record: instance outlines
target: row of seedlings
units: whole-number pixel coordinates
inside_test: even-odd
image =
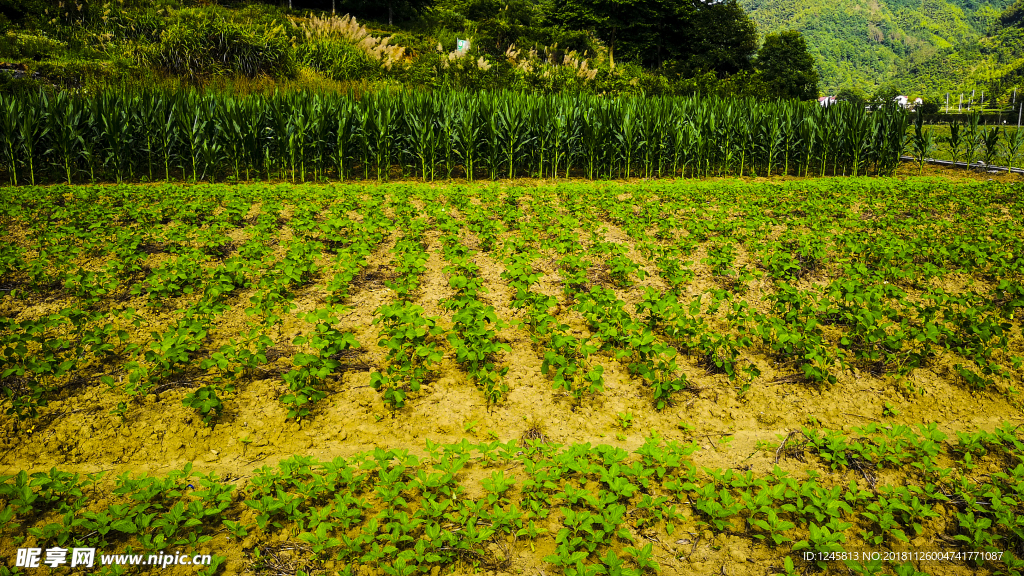
[[[455,353],[456,360],[469,375],[477,387],[483,390],[488,406],[495,404],[503,399],[509,388],[503,379],[509,367],[496,364],[496,355],[512,351],[509,345],[500,341],[497,333],[507,326],[496,314],[494,307],[483,302],[480,298],[487,290],[480,275],[480,267],[472,260],[473,252],[464,245],[460,236],[460,230],[465,227],[465,221],[454,219],[446,209],[440,208],[433,211],[435,225],[442,234],[440,238],[445,260],[449,263],[443,268],[453,295],[441,303],[442,308],[452,313],[453,326],[448,335],[448,341]],[[468,198],[455,191],[452,196],[452,203],[461,213],[469,207]]]
[[[409,394],[417,392],[433,375],[439,362],[443,359],[442,342],[444,331],[435,317],[426,317],[422,307],[413,303],[412,299],[419,290],[428,258],[426,232],[430,226],[428,220],[418,215],[421,210],[413,200],[431,205],[437,198],[414,198],[414,191],[406,188],[391,188],[395,227],[403,232],[391,251],[396,262],[393,278],[385,283],[396,295],[396,300],[375,310],[374,324],[381,324],[379,346],[387,351],[384,369],[371,374],[370,385],[381,394],[386,405],[394,411],[404,407]]]
[[[519,222],[519,231],[506,242],[503,278],[515,293],[511,306],[524,311],[523,325],[528,331],[535,346],[544,352],[541,368],[542,373],[551,377],[555,390],[563,390],[578,404],[585,396],[601,392],[604,386],[603,367],[590,358],[600,349],[589,336],[579,336],[549,311],[559,303],[557,298],[532,290],[542,276],[535,266],[544,256],[540,250],[540,246],[554,246],[557,252],[576,252],[578,239],[573,220],[560,214],[540,189],[532,191],[531,219],[527,222]],[[570,298],[579,284],[586,280],[586,264],[570,254],[560,262],[560,271],[565,287],[566,299]],[[525,203],[524,199],[509,197],[510,202]]]
[[[616,359],[625,363],[630,374],[639,377],[652,392],[652,401],[657,410],[661,410],[670,405],[672,395],[687,388],[689,384],[686,375],[677,364],[678,351],[658,338],[651,327],[638,321],[627,311],[625,302],[620,299],[612,289],[594,285],[589,290],[578,294],[575,309],[583,316],[595,338],[601,342],[601,351],[613,354]],[[600,211],[600,194],[595,198],[585,198],[572,194],[570,190],[560,190],[559,196],[563,206],[578,217],[591,231],[590,246],[586,253],[605,265],[609,281],[622,288],[632,287],[647,276],[645,270],[628,256],[628,249],[621,244],[602,240],[603,230],[594,218]],[[653,290],[646,288],[649,297]],[[637,312],[644,311],[640,305]],[[630,229],[636,233],[636,226]]]
[[[292,345],[304,347],[305,351],[295,354],[292,361],[295,368],[282,375],[290,390],[280,398],[289,409],[287,417],[300,419],[308,416],[315,405],[326,397],[327,380],[342,364],[341,358],[360,346],[354,335],[339,328],[344,308],[341,303],[349,294],[349,283],[362,272],[373,249],[386,239],[389,221],[374,201],[379,200],[375,195],[364,199],[357,198],[354,190],[350,189],[318,199],[330,203],[330,207],[315,201],[299,203],[290,224],[296,234],[293,244],[303,243],[304,249],[321,256],[322,252],[335,253],[335,260],[330,266],[333,275],[327,285],[329,306],[304,313],[300,319],[312,326],[308,333],[294,338]],[[358,208],[366,208],[366,214],[362,220],[353,220],[347,213]]]

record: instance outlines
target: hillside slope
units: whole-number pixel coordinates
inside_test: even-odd
[[[801,30],[816,59],[823,92],[833,93],[843,87],[858,88],[870,92],[890,82],[901,71],[927,61],[941,52],[957,46],[974,45],[998,19],[1002,11],[1011,3],[1007,0],[838,0],[827,2],[820,0],[739,0],[758,26],[759,33],[763,35],[789,29]]]
[[[1024,0],[1018,0],[1003,12],[986,35],[972,42],[943,49],[927,60],[906,67],[895,76],[894,83],[929,94],[942,95],[948,92],[957,97],[958,93],[974,90],[986,92],[988,103],[994,98],[1000,106],[1004,106],[1013,99],[1014,88],[1020,93],[1024,88]],[[1019,93],[1016,100],[1020,101]]]

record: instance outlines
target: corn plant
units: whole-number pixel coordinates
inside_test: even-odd
[[[67,92],[58,92],[54,98],[53,106],[55,110],[49,115],[49,132],[53,135],[54,145],[55,163],[64,174],[67,185],[71,184],[73,171],[77,166],[79,148],[82,144],[82,137],[79,133],[82,111],[77,102],[70,97]]]
[[[21,92],[0,99],[0,153],[3,170],[16,185],[22,170],[30,183],[55,176],[38,168],[58,165],[62,182],[74,181],[77,169],[84,168],[90,179],[153,179],[160,170],[168,180],[176,167],[184,180],[252,177],[253,173],[292,180],[363,177],[387,181],[396,168],[403,175],[408,167],[424,179],[461,176],[473,180],[481,167],[492,178],[531,174],[541,177],[570,177],[575,170],[589,178],[729,174],[807,174],[813,165],[817,173],[890,174],[899,157],[899,130],[906,127],[906,112],[888,107],[870,114],[840,105],[825,109],[795,102],[761,103],[755,101],[672,97],[608,99],[594,96],[575,97],[466,92],[343,94],[215,95],[189,91],[143,91],[54,96]]]
[[[0,136],[2,140],[5,165],[8,171],[10,180],[13,185],[18,185],[17,175],[18,177],[17,164],[21,161],[19,133],[20,116],[23,105],[21,100],[13,98],[5,98],[2,102],[2,117],[0,117]]]
[[[22,107],[20,121],[20,132],[19,136],[23,158],[28,167],[30,176],[30,183],[35,186],[35,178],[37,161],[42,159],[43,155],[42,147],[46,142],[46,138],[49,133],[49,128],[47,118],[49,114],[49,99],[43,91],[28,97],[29,106]]]
[[[915,132],[912,140],[915,154],[917,156],[919,165],[919,174],[923,174],[923,167],[928,157],[934,154],[935,144],[935,139],[931,131],[923,128],[923,115],[919,110],[915,123]],[[998,127],[996,131],[998,134]]]
[[[1007,165],[1011,173],[1012,172],[1016,161],[1024,148],[1024,130],[1019,128],[1013,131],[1007,130],[1003,139],[1003,160]]]
[[[980,140],[982,144],[984,162],[986,166],[993,164],[1000,151],[1000,145],[1001,127],[996,126],[985,129],[981,134]]]
[[[980,117],[980,113],[976,110],[969,113],[965,127],[964,143],[965,149],[965,160],[969,167],[975,160],[978,149],[979,138],[981,134],[979,126]]]
[[[534,138],[530,135],[528,114],[528,99],[524,96],[509,96],[500,101],[495,101],[493,114],[497,122],[497,142],[491,143],[500,145],[500,156],[508,168],[507,175],[510,180],[515,172],[516,165],[524,150]],[[492,168],[492,174],[496,173]]]
[[[947,145],[950,154],[955,165],[960,160],[965,141],[961,131],[962,126],[958,120],[953,120],[949,125],[950,135],[942,138]]]
[[[130,129],[128,111],[112,94],[105,94],[98,101],[100,106],[98,110],[101,144],[101,148],[105,153],[104,164],[112,166],[116,180],[119,184],[128,174],[130,163],[130,154],[133,149],[135,132]]]
[[[481,135],[484,129],[479,118],[481,105],[478,99],[464,95],[458,95],[453,103],[458,112],[458,119],[455,123],[453,138],[454,142],[454,153],[462,163],[463,172],[469,181],[473,180],[478,159],[481,157],[481,150],[483,144]]]

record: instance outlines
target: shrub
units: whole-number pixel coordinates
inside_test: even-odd
[[[193,81],[206,77],[230,71],[252,77],[263,75],[292,77],[296,71],[288,39],[282,26],[270,28],[263,24],[245,24],[229,21],[216,13],[194,9],[185,9],[175,14],[176,20],[164,30],[159,44],[149,56],[153,65],[171,73],[182,75]]]
[[[37,92],[42,86],[41,82],[34,78],[23,76],[16,77],[7,70],[0,70],[0,94],[18,94],[26,92]]]
[[[84,60],[66,60],[64,61],[49,61],[40,63],[35,67],[35,71],[52,83],[66,87],[80,87],[86,85],[89,79],[104,81],[110,77],[110,72],[97,62]]]
[[[326,39],[315,39],[301,45],[296,51],[297,60],[302,64],[322,73],[331,79],[339,81],[365,79],[375,79],[381,75],[381,66],[372,60],[363,52],[348,43]]]
[[[16,25],[27,28],[37,27],[44,23],[49,19],[45,12],[47,8],[53,8],[53,4],[45,0],[5,0],[3,3],[3,10],[4,20],[8,20]]]
[[[66,44],[45,36],[21,32],[8,31],[5,35],[0,36],[0,57],[15,59],[30,59],[39,60],[50,57],[66,49]]]
[[[374,79],[395,68],[401,68],[404,62],[405,48],[391,44],[391,39],[374,37],[350,15],[342,17],[334,16],[322,18],[313,17],[295,26],[304,34],[306,42],[298,47],[297,56],[300,62],[327,75],[335,80]]]

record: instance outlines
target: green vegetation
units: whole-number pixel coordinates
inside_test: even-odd
[[[303,90],[339,92],[394,87],[524,91],[533,93],[648,94],[776,97],[752,61],[759,45],[754,25],[734,0],[705,4],[668,0],[618,0],[614,2],[523,0],[499,3],[495,0],[393,1],[384,3],[341,1],[335,14],[312,13],[255,4],[227,7],[150,0],[69,4],[68,9],[39,6],[40,18],[32,0],[22,0],[27,5],[0,18],[0,57],[12,63],[10,71],[0,71],[0,93],[37,85],[92,91],[108,87],[129,88],[204,86],[244,93]],[[459,39],[469,42],[459,49]]]
[[[653,434],[633,452],[605,445],[558,445],[533,441],[438,445],[427,441],[423,456],[382,448],[327,462],[297,455],[259,470],[242,484],[231,484],[215,474],[196,474],[190,464],[163,477],[123,475],[114,479],[111,494],[102,473],[85,477],[58,470],[0,477],[0,530],[18,545],[107,548],[125,546],[142,555],[197,550],[223,531],[253,544],[254,570],[269,568],[260,555],[279,539],[305,544],[292,559],[302,575],[329,567],[336,574],[355,574],[363,567],[379,567],[385,574],[417,574],[463,561],[479,569],[506,569],[518,548],[552,536],[555,550],[543,559],[553,573],[633,575],[667,573],[665,563],[690,562],[690,538],[725,539],[735,537],[776,549],[780,557],[771,574],[840,567],[863,574],[925,574],[914,567],[936,564],[1012,575],[1021,569],[1019,518],[1024,445],[1017,429],[1006,422],[994,431],[962,434],[953,442],[933,425],[855,428],[852,436],[836,430],[805,428],[789,453],[807,452],[804,473],[791,474],[777,465],[768,473],[693,466],[696,443],[668,440]],[[939,557],[924,562],[909,560],[881,563],[864,553],[898,551],[921,538],[949,538]],[[977,478],[970,471],[979,462],[997,464],[1003,471]],[[894,467],[909,471],[897,483],[881,480]],[[480,473],[473,483],[463,478],[469,467]],[[204,574],[214,574],[224,558],[219,556]],[[677,544],[661,546],[655,555],[651,539]],[[114,567],[104,566],[93,573],[115,574]],[[809,561],[800,551],[815,553]]]
[[[1002,102],[1020,83],[1020,7],[1003,0],[980,3],[944,0],[921,4],[885,0],[864,5],[855,1],[803,4],[796,10],[787,2],[760,0],[695,3],[672,0],[507,0],[395,0],[381,3],[356,0],[335,1],[335,13],[298,11],[254,3],[228,7],[150,0],[68,3],[67,10],[30,0],[19,0],[0,19],[0,57],[14,65],[13,74],[0,73],[0,91],[41,83],[76,89],[82,88],[205,85],[242,92],[303,89],[337,91],[393,86],[606,94],[716,94],[724,96],[787,97],[792,93],[777,81],[779,59],[770,73],[756,61],[760,41],[799,29],[808,49],[783,75],[797,74],[809,57],[826,93],[847,89],[870,93],[890,88],[935,100],[948,91],[981,90]],[[798,94],[817,96],[817,84]],[[468,48],[458,49],[457,39],[469,40]]]
[[[254,4],[231,6],[157,0],[71,3],[13,0],[0,9],[0,95],[0,253],[0,396],[5,454],[19,454],[0,480],[0,576],[25,574],[12,564],[16,549],[84,546],[131,554],[223,551],[201,575],[232,572],[406,576],[461,571],[512,572],[517,558],[541,572],[571,576],[643,576],[670,572],[706,550],[761,554],[769,574],[826,571],[919,576],[928,566],[825,555],[943,543],[945,567],[1011,576],[1024,569],[1024,446],[1019,427],[951,429],[955,406],[924,415],[940,385],[947,397],[1017,410],[1024,373],[1019,315],[1024,304],[1024,205],[1019,184],[892,179],[908,152],[923,166],[931,157],[1020,165],[1024,131],[984,125],[976,112],[941,128],[890,104],[896,88],[874,81],[943,47],[997,29],[990,60],[1003,66],[987,86],[1002,98],[1016,78],[1020,2],[988,29],[1004,5],[805,5],[759,43],[753,22],[782,9],[768,0],[747,16],[737,1],[629,0],[337,0],[337,16]],[[847,382],[863,380],[877,393],[851,413],[768,403],[752,430],[737,426],[752,398],[845,394]],[[98,445],[118,436],[112,474],[77,474],[72,465],[110,453]],[[817,106],[819,78],[851,87],[837,106]],[[297,446],[345,456],[322,462],[267,440],[270,429]],[[142,456],[178,462],[156,477],[132,472]],[[246,476],[192,472],[236,447],[244,458],[211,464]],[[722,177],[773,178],[771,182],[697,181]],[[556,444],[577,421],[584,436]],[[521,420],[530,426],[518,440],[508,428]],[[619,447],[582,443],[613,435]]]
[[[764,75],[770,92],[784,97],[805,100],[813,99],[817,96],[818,74],[814,68],[814,58],[808,53],[806,44],[799,32],[789,30],[776,35],[771,34],[767,36],[757,55],[757,66]]]
[[[1010,4],[1010,0],[996,0],[992,2],[969,2],[961,0],[936,0],[922,3],[897,0],[820,2],[805,2],[796,6],[787,0],[744,0],[740,3],[756,24],[761,35],[776,34],[793,28],[801,31],[814,58],[824,93],[833,94],[844,88],[873,93],[888,86],[900,92],[933,99],[948,90],[971,91],[956,68],[965,66],[960,58],[950,54],[964,47],[976,45],[984,36],[989,35],[1001,12]],[[951,83],[951,88],[939,87],[906,74],[905,70],[928,65],[929,74],[935,81]]]
[[[719,75],[753,71],[750,58],[757,49],[757,39],[755,27],[735,1],[702,4],[675,0],[572,0],[564,2],[551,2],[546,5],[551,23],[560,29],[590,31],[608,45],[609,59],[614,66],[614,54],[626,55],[626,60],[687,77],[706,72],[713,72]],[[580,51],[589,48],[584,43],[572,46]]]
[[[724,175],[893,174],[905,145],[906,113],[892,106],[870,113],[850,105],[823,107],[791,101],[764,102],[710,98],[625,98],[534,96],[510,93],[420,92],[385,92],[364,96],[296,93],[268,97],[180,92],[147,91],[139,93],[102,92],[95,95],[25,93],[0,98],[0,173],[13,183],[156,180],[211,181],[286,178],[294,182],[403,177],[423,179],[545,177],[615,178]],[[152,299],[190,292],[195,271],[183,263],[167,263],[161,272],[167,281],[144,290]],[[300,245],[289,261],[285,283],[302,283],[316,271]],[[613,273],[624,284],[633,273],[623,260]],[[399,248],[415,259],[415,243]]]
[[[1019,0],[1009,6],[997,17],[992,17],[983,37],[974,41],[957,43],[943,48],[929,58],[907,64],[895,80],[900,86],[909,86],[922,93],[933,95],[933,102],[943,101],[946,93],[951,94],[953,104],[958,103],[960,93],[972,94],[976,105],[984,92],[985,102],[979,105],[989,109],[1018,108],[1024,95],[1024,24],[1019,16],[1024,8]],[[1014,99],[1014,90],[1021,93]]]
[[[990,165],[1019,168],[1024,147],[1024,129],[1019,129],[1015,126],[983,125],[980,121],[980,113],[976,110],[967,114],[961,119],[954,119],[947,126],[925,124],[923,115],[916,115],[912,133],[908,134],[908,152],[912,154],[922,166],[926,159],[937,159],[968,163],[978,168],[978,162]]]
[[[373,189],[204,186],[6,188],[6,227],[17,223],[35,232],[4,250],[5,279],[18,287],[4,297],[19,300],[66,289],[66,305],[49,315],[2,319],[2,373],[8,413],[23,421],[38,418],[53,395],[86,367],[123,398],[122,417],[142,398],[173,383],[194,383],[184,402],[209,424],[222,415],[223,397],[267,362],[267,349],[279,340],[286,315],[309,327],[293,339],[292,369],[281,373],[289,419],[315,417],[316,405],[328,397],[340,366],[365,343],[339,326],[345,310],[338,302],[366,262],[351,256],[373,252],[395,230],[401,230],[390,251],[394,272],[386,282],[395,297],[372,312],[384,358],[369,380],[394,412],[433,379],[447,350],[492,406],[505,400],[508,345],[501,334],[513,319],[499,317],[487,295],[475,256],[482,253],[503,263],[514,310],[537,350],[543,373],[578,404],[603,390],[606,364],[612,358],[640,382],[659,411],[691,387],[684,366],[693,363],[743,386],[757,380],[762,370],[749,353],[763,354],[809,383],[828,386],[850,368],[902,377],[941,354],[954,354],[957,379],[970,389],[1001,390],[1021,373],[1012,320],[1022,302],[1019,222],[1004,219],[997,230],[982,223],[999,216],[1018,188],[992,185],[946,187],[930,181],[900,184],[868,179],[774,187],[720,185],[729,200],[719,209],[708,208],[702,185],[683,182],[626,189],[608,185],[573,184],[530,190],[529,221],[523,221],[522,189],[482,189],[478,204],[464,191],[402,185]],[[442,250],[450,295],[440,305],[449,317],[428,317],[416,302],[431,249]],[[207,345],[243,290],[248,290],[243,337],[213,351]],[[642,302],[629,306],[616,291],[642,281],[653,268],[670,280],[663,291],[644,286]],[[933,283],[954,272],[991,280],[989,288],[952,293]],[[323,283],[326,301],[314,310],[294,314],[296,292]],[[554,258],[561,297],[538,292],[540,261]],[[282,204],[302,198],[287,223],[293,234],[276,256],[268,249],[283,223]],[[714,287],[689,296],[687,268],[706,265]],[[623,228],[634,246],[602,240],[603,222]],[[930,206],[952,211],[955,221],[905,217]],[[243,229],[248,237],[232,255],[220,245],[225,234]],[[744,299],[754,284],[772,283],[761,304]],[[169,253],[160,266],[144,265],[148,245]],[[586,329],[571,328],[555,307],[578,313]],[[103,257],[105,265],[85,275],[78,258]],[[160,330],[139,330],[167,312],[172,315]],[[767,239],[766,230],[785,224],[787,232]],[[811,276],[828,281],[814,287],[800,282]],[[464,230],[473,234],[479,250],[468,248]],[[688,260],[699,248],[706,257],[699,264]],[[260,203],[259,216],[238,219]],[[439,244],[430,247],[425,238],[440,232]]]

